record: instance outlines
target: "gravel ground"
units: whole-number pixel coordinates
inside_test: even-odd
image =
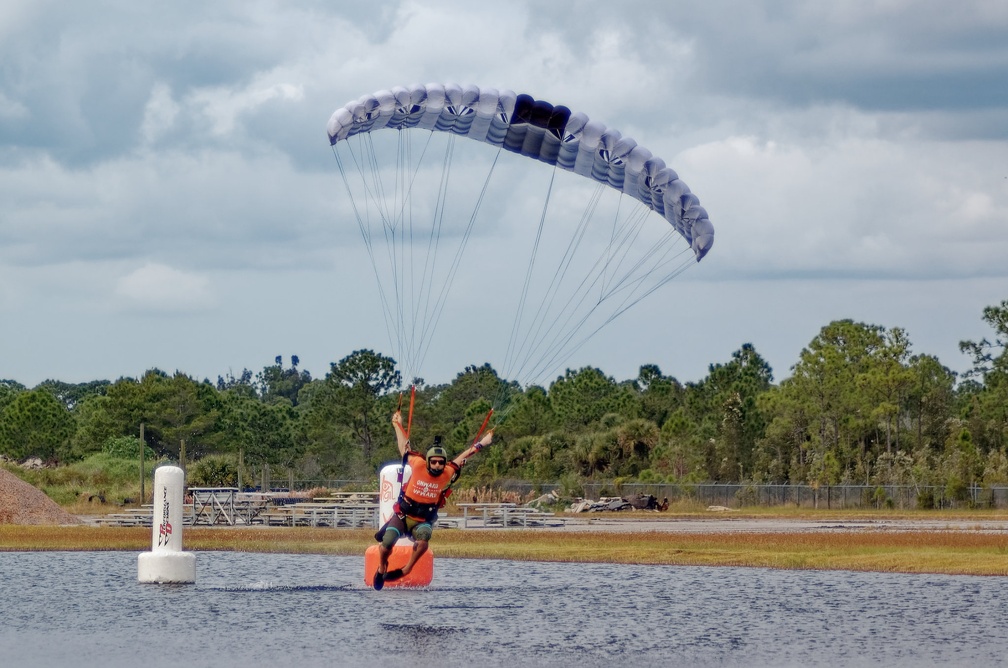
[[[0,467],[0,524],[37,525],[57,525],[80,524],[80,519],[64,510],[41,491]]]

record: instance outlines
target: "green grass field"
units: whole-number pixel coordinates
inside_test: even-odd
[[[743,532],[681,533],[648,531],[584,532],[545,530],[464,530],[438,529],[431,544],[435,555],[445,557],[548,561],[624,563],[667,565],[741,566],[774,568],[958,574],[1008,576],[1008,534],[957,530],[915,531]],[[187,527],[183,533],[186,551],[229,551],[361,555],[374,542],[372,530],[360,529],[253,527]],[[151,529],[83,526],[24,526],[4,525],[0,527],[0,551],[79,550],[149,551]]]

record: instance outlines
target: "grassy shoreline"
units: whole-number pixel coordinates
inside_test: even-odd
[[[845,530],[813,531],[678,532],[639,530],[624,526],[620,532],[525,529],[489,530],[438,530],[431,548],[440,557],[595,563],[622,563],[689,566],[737,566],[788,569],[838,570],[1008,576],[1008,534],[956,529],[881,531]],[[305,554],[361,555],[374,542],[372,530],[298,527],[185,527],[184,540],[186,551],[226,551]],[[0,525],[0,551],[149,551],[152,530],[144,527],[49,526]],[[910,519],[975,521],[1006,520],[1003,514],[940,515],[912,513]],[[894,515],[850,514],[825,517],[816,512],[815,520],[894,519]],[[774,519],[796,519],[795,515],[773,515]],[[744,516],[750,519],[769,518],[759,513]]]

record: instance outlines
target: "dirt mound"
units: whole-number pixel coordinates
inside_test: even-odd
[[[64,510],[41,491],[0,467],[0,524],[35,525],[55,525],[80,524],[81,520]]]

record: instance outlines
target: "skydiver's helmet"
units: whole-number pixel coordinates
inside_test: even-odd
[[[446,466],[448,459],[448,452],[440,445],[441,441],[441,436],[435,436],[434,441],[434,445],[427,451],[426,455],[427,469],[430,474],[435,475],[431,468],[430,462],[432,458],[441,458]],[[439,473],[445,471],[443,466]]]

